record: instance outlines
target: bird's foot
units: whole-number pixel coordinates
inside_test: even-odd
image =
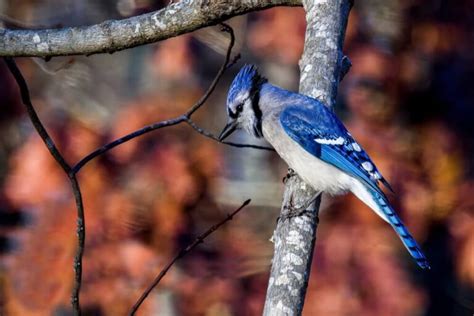
[[[311,198],[305,203],[302,206],[296,207],[292,205],[291,200],[288,206],[284,206],[284,209],[281,215],[278,217],[277,222],[281,220],[284,221],[289,219],[292,218],[301,216],[307,213],[311,214],[314,212],[308,209],[316,200],[321,194],[321,192],[318,192]],[[317,219],[318,223],[319,221],[318,216]]]
[[[297,212],[290,210],[284,214],[279,216],[277,219],[277,224],[279,221],[283,221],[283,222],[292,218],[303,216],[305,214],[310,214],[314,212],[304,209]]]
[[[285,183],[292,177],[296,175],[296,173],[293,169],[289,168],[288,171],[287,175],[282,179],[282,182]]]

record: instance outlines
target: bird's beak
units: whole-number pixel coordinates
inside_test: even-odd
[[[233,133],[237,128],[237,127],[238,124],[236,120],[229,120],[227,124],[223,129],[218,138],[220,142],[221,141],[222,141]]]

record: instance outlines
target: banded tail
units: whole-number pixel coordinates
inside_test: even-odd
[[[354,178],[351,190],[356,196],[378,214],[383,219],[389,223],[393,228],[410,254],[421,268],[426,269],[430,269],[430,266],[427,260],[419,246],[401,220],[390,205],[387,199],[382,192],[367,186],[358,180]]]
[[[430,269],[430,265],[423,253],[421,249],[416,241],[412,236],[406,227],[390,205],[386,197],[375,191],[371,192],[373,198],[382,212],[384,216],[383,216],[396,232],[404,245],[407,249],[410,254],[422,269]]]

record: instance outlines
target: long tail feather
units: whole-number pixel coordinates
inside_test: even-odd
[[[373,191],[371,193],[375,202],[376,202],[378,206],[385,216],[385,218],[390,224],[394,229],[407,249],[410,254],[421,268],[426,269],[430,269],[430,266],[420,247],[419,246],[406,227],[390,205],[385,196],[384,196],[377,192]]]

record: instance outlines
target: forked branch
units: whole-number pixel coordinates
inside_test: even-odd
[[[13,59],[8,57],[4,59],[9,69],[16,81],[19,87],[22,101],[26,108],[29,117],[35,129],[56,161],[61,167],[68,177],[75,199],[77,214],[77,225],[78,245],[75,257],[74,264],[75,278],[73,292],[71,298],[71,302],[73,309],[75,315],[81,315],[81,310],[80,306],[79,295],[82,283],[82,259],[84,251],[85,239],[86,235],[84,210],[81,191],[75,173],[65,159],[48,133],[37,114],[32,103],[28,87],[26,82],[18,67]]]

